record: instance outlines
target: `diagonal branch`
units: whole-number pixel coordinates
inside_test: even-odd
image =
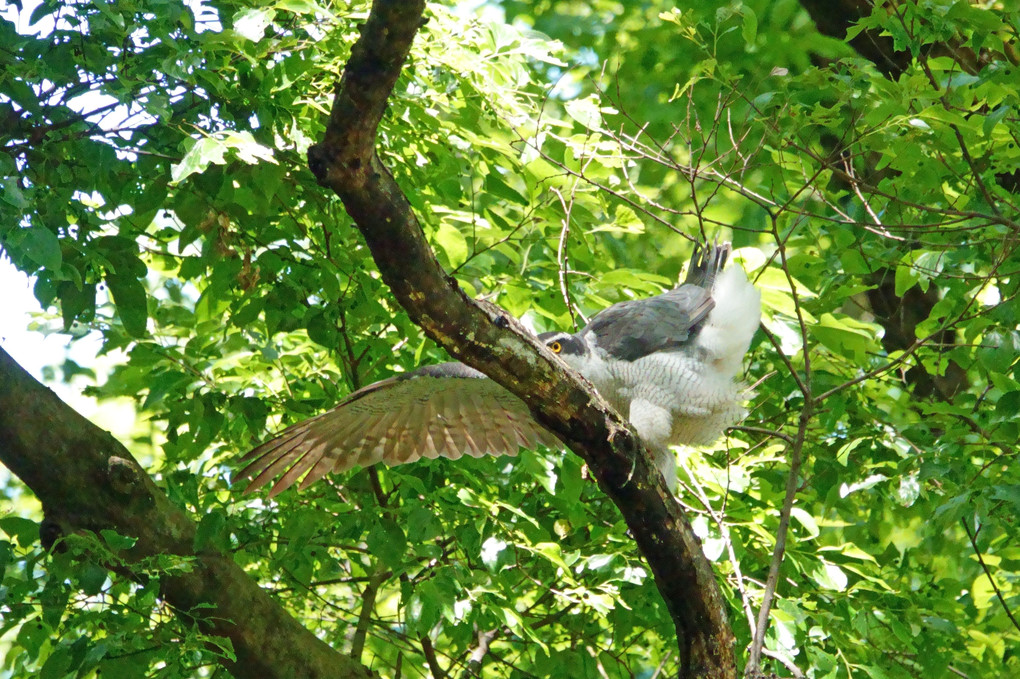
[[[625,423],[591,388],[565,369],[502,308],[469,298],[440,267],[405,196],[375,153],[374,142],[381,117],[422,20],[423,0],[376,0],[340,81],[323,141],[308,150],[309,166],[322,185],[336,192],[365,238],[383,278],[411,319],[453,356],[478,369],[524,400],[536,417],[588,463],[603,490],[619,507],[652,571],[672,617],[679,638],[681,677],[736,677],[732,634],[726,616],[726,607],[713,572],[684,513],[669,494],[649,455]]]
[[[365,678],[373,676],[364,666],[336,652],[303,627],[237,565],[230,556],[208,546],[195,551],[196,524],[169,500],[119,442],[73,410],[26,372],[0,348],[0,460],[32,490],[41,502],[47,519],[42,526],[49,542],[71,532],[109,529],[138,539],[134,547],[122,554],[128,564],[153,556],[170,554],[190,558],[191,572],[160,575],[162,598],[190,622],[195,620],[204,633],[229,639],[237,661],[220,660],[236,679],[286,679]]]
[[[1008,618],[1016,629],[1020,631],[1020,623],[1014,615],[1002,593],[977,544],[977,531],[979,528],[972,532],[967,522],[966,518],[961,518],[961,524],[965,531],[985,575],[992,587],[997,598]]]

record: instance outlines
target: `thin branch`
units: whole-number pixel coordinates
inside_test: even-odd
[[[423,634],[420,638],[421,647],[432,675],[433,679],[445,679],[447,674],[440,664],[434,647],[428,634]]]
[[[778,583],[780,569],[784,557],[792,509],[799,486],[799,478],[807,429],[813,414],[814,403],[811,392],[811,367],[807,327],[801,308],[801,303],[795,282],[789,272],[785,241],[780,236],[775,218],[773,221],[773,234],[779,246],[778,251],[781,258],[781,267],[788,281],[801,333],[804,368],[804,381],[797,380],[805,398],[798,422],[798,428],[793,444],[788,446],[790,466],[775,544],[762,598],[762,602],[750,649],[748,662],[745,668],[745,676],[754,676],[760,672],[762,652],[772,603]]]
[[[760,672],[761,656],[772,602],[778,582],[780,568],[784,557],[792,508],[799,486],[799,476],[803,457],[802,453],[809,421],[812,415],[812,401],[806,400],[800,415],[797,434],[792,445],[788,447],[790,458],[790,464],[775,545],[768,575],[763,593],[761,605],[745,671],[745,676],[753,676],[755,672]]]
[[[574,306],[570,295],[568,279],[569,257],[566,251],[566,245],[570,231],[570,219],[578,181],[576,178],[571,187],[570,201],[566,201],[560,191],[554,187],[552,190],[559,200],[564,213],[560,235],[558,242],[557,253],[558,275],[561,294],[572,321],[574,330],[578,330],[578,324],[576,319],[577,311]],[[582,320],[586,322],[582,315]]]
[[[972,532],[965,518],[961,518],[961,523],[967,535],[975,554],[1005,613],[1015,628],[1020,632],[1020,623],[1008,606],[1002,593],[985,561],[976,541],[976,534]]]
[[[724,507],[722,511],[716,511],[710,501],[702,483],[691,471],[682,456],[678,459],[678,463],[684,471],[693,488],[698,499],[717,525],[727,550],[727,555],[730,561],[735,579],[735,585],[740,597],[749,628],[752,632],[756,629],[750,596],[746,587],[739,560],[736,555],[729,529],[725,522]]]
[[[788,670],[795,679],[805,679],[805,675],[796,664],[786,657],[781,654],[764,647],[762,650],[762,654],[779,662]]]
[[[499,633],[498,629],[483,631],[479,631],[476,636],[476,644],[471,652],[462,674],[462,679],[468,679],[479,676],[481,668],[482,662],[489,651],[491,643]]]
[[[365,643],[370,619],[374,611],[375,603],[379,589],[390,573],[385,569],[379,566],[362,592],[360,613],[353,637],[350,657],[360,663]]]

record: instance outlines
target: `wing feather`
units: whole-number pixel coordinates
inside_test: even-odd
[[[321,479],[332,470],[333,462],[328,456],[320,455],[314,465],[301,481],[298,490],[304,490],[315,482]]]
[[[373,421],[369,422],[367,427],[362,433],[364,441],[358,464],[363,467],[369,466],[385,460],[385,443],[392,434],[398,420],[403,414],[403,408],[395,408],[391,411],[382,414]]]
[[[464,365],[455,363],[429,367],[365,387],[331,410],[294,425],[243,456],[244,467],[238,475],[252,479],[245,492],[251,493],[277,479],[268,495],[273,496],[300,481],[301,490],[331,472],[343,472],[355,466],[367,466],[381,461],[393,466],[426,457],[458,458],[464,455],[516,455],[520,447],[560,447],[559,441],[532,418],[525,404],[496,383]]]

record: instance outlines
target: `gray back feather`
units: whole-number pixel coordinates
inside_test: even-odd
[[[632,361],[652,353],[682,348],[693,339],[715,304],[711,296],[711,290],[717,274],[724,267],[730,252],[730,244],[699,247],[695,249],[685,282],[677,288],[652,298],[623,302],[614,305],[596,315],[578,335],[594,334],[598,347],[618,359]]]

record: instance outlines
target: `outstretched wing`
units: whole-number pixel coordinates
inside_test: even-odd
[[[423,457],[456,459],[466,454],[476,457],[487,455],[516,455],[520,448],[561,447],[557,438],[532,418],[526,404],[483,374],[461,363],[447,363],[426,367],[364,387],[335,408],[293,426],[247,453],[241,460],[249,463],[238,475],[253,478],[245,492],[251,493],[281,475],[269,492],[269,498],[288,488],[303,476],[299,489],[305,488],[328,473],[383,462],[391,466],[415,461]]]
[[[675,289],[651,298],[618,303],[597,314],[580,334],[594,334],[597,345],[615,358],[632,361],[652,353],[680,348],[688,344],[715,306],[712,291],[717,274],[722,270],[730,252],[730,245],[726,243],[722,245],[698,247],[695,251],[685,282]]]

